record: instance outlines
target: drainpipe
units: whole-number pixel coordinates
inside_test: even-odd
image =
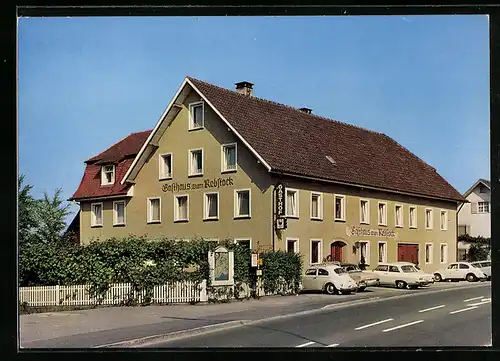
[[[458,216],[461,209],[465,203],[469,203],[469,201],[464,201],[466,202],[462,202],[458,209],[458,210],[456,213],[456,237],[457,237],[455,242],[456,246],[456,261],[460,261],[458,259],[458,252],[459,254],[458,247],[458,236],[459,231]]]

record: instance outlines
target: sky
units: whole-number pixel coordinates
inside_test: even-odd
[[[153,128],[184,79],[188,75],[232,90],[236,81],[254,82],[254,95],[291,106],[313,108],[313,113],[387,134],[433,167],[462,194],[478,179],[490,177],[489,21],[486,15],[424,16],[404,16],[216,17],[118,17],[18,18],[18,171],[25,176],[25,182],[34,186],[32,193],[37,199],[62,187],[62,197],[68,200],[76,190],[84,173],[84,161],[101,152],[131,133]],[[79,206],[72,204],[70,222]]]

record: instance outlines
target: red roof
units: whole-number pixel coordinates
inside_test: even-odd
[[[86,161],[86,168],[80,184],[77,190],[70,199],[73,200],[81,200],[87,198],[122,195],[126,195],[130,187],[129,183],[122,185],[120,183],[151,131],[151,130],[142,132],[133,133],[128,136],[96,156]],[[115,181],[113,185],[101,186],[101,165],[106,164],[115,164]]]

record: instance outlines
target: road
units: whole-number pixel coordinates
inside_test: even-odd
[[[426,294],[419,294],[417,289],[414,296],[395,299],[384,300],[362,305],[354,305],[343,308],[325,309],[316,313],[266,321],[251,322],[239,327],[161,343],[152,344],[146,347],[164,348],[185,347],[368,347],[485,346],[491,344],[491,286],[488,281],[479,287],[464,289],[456,289],[445,292]]]

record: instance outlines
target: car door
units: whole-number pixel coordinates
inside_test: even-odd
[[[465,279],[470,270],[470,266],[464,263],[459,263],[459,267],[457,273],[457,278],[461,279]]]
[[[482,262],[481,265],[481,269],[487,276],[491,276],[491,262],[489,261],[485,262]]]
[[[456,263],[451,263],[445,270],[445,278],[452,279],[456,279],[458,275],[457,273],[458,271],[458,264]]]
[[[388,276],[388,281],[390,285],[394,285],[396,281],[397,280],[401,278],[401,273],[399,268],[398,267],[398,266],[393,265],[389,265]]]
[[[375,273],[379,279],[379,284],[381,285],[385,285],[389,284],[388,277],[388,265],[378,265],[373,271],[373,273]]]
[[[307,270],[306,271],[302,281],[304,291],[305,290],[314,290],[314,283],[316,279],[317,275],[317,269],[315,268],[311,268]]]

